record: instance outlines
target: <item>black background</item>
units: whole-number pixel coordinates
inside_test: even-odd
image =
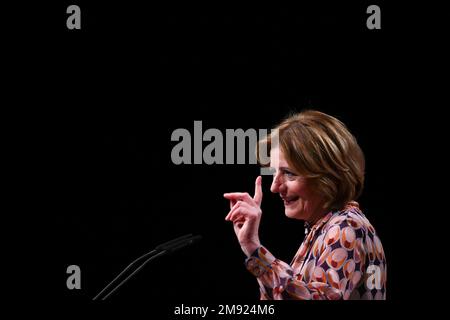
[[[36,133],[29,138],[38,145],[36,153],[36,185],[41,193],[40,237],[45,247],[37,252],[45,271],[44,284],[33,291],[41,298],[76,305],[88,305],[93,296],[132,260],[162,242],[187,233],[201,234],[203,239],[200,243],[149,265],[110,299],[116,302],[142,301],[165,313],[168,304],[182,303],[257,302],[259,295],[256,279],[244,268],[244,258],[229,222],[223,221],[229,206],[222,196],[223,192],[244,191],[252,193],[259,168],[255,165],[174,165],[171,161],[171,132],[180,127],[193,132],[193,120],[202,120],[204,129],[272,128],[289,112],[310,108],[328,113],[342,120],[359,141],[367,160],[365,191],[358,202],[378,232],[387,255],[388,271],[388,300],[402,300],[402,290],[398,281],[398,256],[395,252],[394,220],[399,219],[396,208],[401,196],[398,186],[404,166],[401,157],[404,153],[402,123],[397,120],[408,111],[395,97],[399,70],[397,45],[402,31],[394,24],[395,9],[382,5],[382,30],[368,30],[366,24],[368,3],[319,3],[293,6],[257,5],[246,7],[238,5],[172,4],[165,6],[133,3],[76,1],[38,7],[46,15],[28,19],[30,24],[39,23],[39,28],[29,31],[21,62],[30,75],[20,80],[34,89],[29,93],[40,105],[28,115],[36,115]],[[271,177],[263,178],[263,217],[260,229],[261,242],[279,258],[289,263],[303,238],[303,222],[286,219],[279,197],[269,192]],[[79,4],[82,12],[82,30],[67,30],[65,10],[69,4]],[[80,266],[82,273],[82,290],[68,290],[66,286],[66,267],[73,264]]]

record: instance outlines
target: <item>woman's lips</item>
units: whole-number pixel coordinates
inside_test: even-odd
[[[299,198],[298,196],[293,196],[295,197],[282,197],[282,201],[283,200],[285,206],[289,206],[296,202]]]

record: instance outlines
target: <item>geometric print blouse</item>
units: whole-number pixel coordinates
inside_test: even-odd
[[[308,230],[304,240],[290,264],[275,258],[265,247],[261,246],[245,261],[246,267],[256,277],[259,284],[261,300],[351,300],[355,299],[376,300],[386,300],[386,260],[382,244],[373,227],[361,211],[357,202],[352,201],[341,211],[330,212],[318,221]]]

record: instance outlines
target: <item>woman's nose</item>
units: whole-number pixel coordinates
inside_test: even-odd
[[[277,174],[273,176],[273,180],[270,188],[271,192],[275,193],[279,193],[280,187],[280,179],[278,174]]]

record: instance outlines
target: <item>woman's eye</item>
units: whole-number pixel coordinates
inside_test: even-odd
[[[284,173],[288,178],[291,178],[295,176],[295,174],[289,171],[285,170]]]

